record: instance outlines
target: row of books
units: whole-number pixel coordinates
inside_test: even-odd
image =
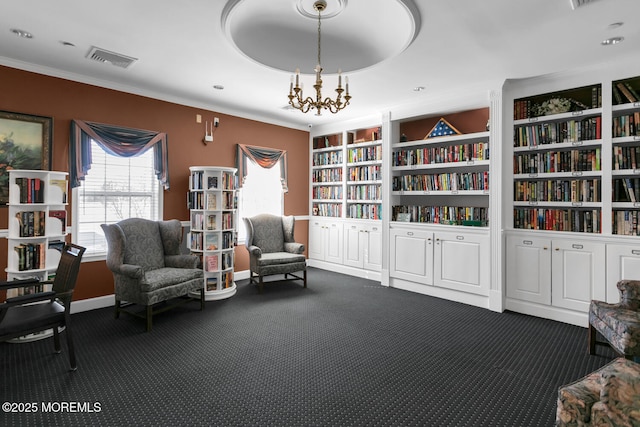
[[[37,237],[46,235],[46,211],[19,211],[15,214],[18,221],[18,233],[19,237]],[[66,231],[66,210],[51,210],[48,214],[49,217],[56,218],[61,221],[61,231],[64,235]]]
[[[313,203],[313,216],[332,217],[342,217],[342,203]]]
[[[218,233],[211,233],[191,232],[189,235],[189,248],[193,250],[203,251],[213,251],[219,249],[219,242]]]
[[[488,220],[489,210],[485,207],[472,207],[468,206],[464,207],[456,206],[430,206],[408,205],[397,205],[392,207],[392,221],[403,221],[423,223],[430,223],[456,225],[480,225],[484,226],[488,225]]]
[[[392,191],[446,191],[489,190],[489,175],[488,171],[481,171],[479,172],[453,173],[431,174],[394,176],[392,183]]]
[[[206,291],[212,291],[224,289],[231,287],[233,284],[233,271],[227,271],[220,274],[220,281],[218,275],[213,275],[207,276],[205,280],[206,282]]]
[[[348,205],[347,210],[347,214],[349,218],[378,220],[382,219],[382,208],[381,204],[364,204],[358,203]]]
[[[221,224],[221,228],[225,230],[232,229],[234,228],[234,223],[233,218],[234,220],[234,216],[232,213],[224,212],[226,213],[222,213]]]
[[[238,186],[238,176],[234,173],[226,172],[222,172],[222,189],[225,190],[233,190],[237,188]]]
[[[640,218],[640,210],[616,210],[613,213],[612,223],[613,221],[612,234],[623,235],[629,235],[636,236],[640,235],[640,228],[637,226]]]
[[[620,179],[614,179],[613,184],[613,202],[631,202],[633,203],[640,202],[640,178],[622,178]]]
[[[17,266],[19,271],[37,270],[46,268],[46,252],[48,248],[60,250],[64,246],[64,242],[60,241],[52,241],[47,244],[46,242],[30,243],[24,243],[17,245],[13,248],[16,252],[18,256],[18,264]]]
[[[374,146],[357,148],[349,148],[347,152],[348,162],[351,163],[369,161],[378,161],[382,160],[382,145],[378,145]]]
[[[217,230],[217,214],[207,214],[200,212],[191,212],[191,230]]]
[[[342,186],[314,186],[312,190],[312,199],[342,199],[343,195],[343,190]]]
[[[213,189],[218,189],[218,176],[207,175],[204,171],[196,171],[191,173],[190,181],[190,188],[194,190]]]
[[[41,178],[21,177],[15,178],[15,182],[18,186],[20,190],[19,197],[19,203],[44,203],[45,187],[44,182]]]
[[[313,182],[337,182],[342,181],[343,175],[342,168],[332,168],[330,169],[326,169],[314,170],[312,177]]]
[[[370,165],[366,166],[348,167],[348,176],[350,181],[370,181],[381,180],[382,178],[381,165]]]
[[[381,186],[377,185],[355,185],[347,187],[347,198],[351,200],[378,200],[382,199],[382,191]]]
[[[602,138],[601,129],[601,116],[577,120],[570,120],[559,122],[549,122],[516,126],[514,134],[514,147],[522,147],[535,146],[558,143],[572,143],[581,141],[598,140]]]
[[[584,180],[557,180],[535,181],[516,181],[514,184],[514,200],[522,202],[533,201],[562,202],[601,202],[601,183],[599,179],[586,179]]]
[[[599,209],[555,209],[533,208],[514,208],[514,229],[521,229],[543,230],[554,231],[564,231],[590,233],[600,233],[601,229],[601,213]]]
[[[477,143],[437,147],[421,148],[410,150],[398,150],[393,153],[392,162],[393,166],[400,166],[421,165],[447,163],[464,162],[483,160],[489,160],[489,142],[479,142]]]
[[[223,192],[222,195],[223,209],[236,209],[237,207],[237,194],[234,192]]]
[[[614,117],[612,119],[612,137],[616,138],[619,137],[640,136],[640,111],[636,111],[636,112]]]
[[[640,101],[640,97],[637,91],[633,88],[629,82],[618,82],[612,85],[612,90],[614,99],[616,105],[628,103],[632,103]]]
[[[514,156],[514,174],[527,174],[588,171],[597,171],[601,170],[601,151],[599,147],[586,150],[550,151],[549,152],[519,153]]]
[[[328,152],[314,153],[313,156],[313,166],[333,165],[342,164],[343,158],[342,151],[332,151]]]
[[[635,170],[640,164],[640,147],[626,146],[613,146],[613,168],[616,170],[625,170],[630,169]]]

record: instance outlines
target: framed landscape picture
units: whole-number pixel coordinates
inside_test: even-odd
[[[0,111],[0,207],[6,205],[9,199],[9,176],[8,171],[17,169],[26,170],[49,170],[51,159],[52,129],[53,123],[52,118],[4,111]]]

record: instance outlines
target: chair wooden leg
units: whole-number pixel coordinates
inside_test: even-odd
[[[596,331],[590,322],[588,330],[588,354],[593,355],[595,354],[596,340]]]
[[[53,328],[53,333],[54,345],[55,353],[61,353],[60,340],[58,328],[57,326]]]
[[[305,288],[307,288],[307,273],[306,268],[303,272],[304,289]]]
[[[153,309],[152,305],[148,305],[146,308],[146,331],[149,332],[151,331],[152,327],[152,321]]]
[[[65,328],[67,343],[68,348],[69,356],[70,367],[72,371],[76,371],[78,369],[77,368],[74,345],[71,331],[69,325],[68,321]]]
[[[200,306],[200,310],[203,311],[205,306],[205,299],[204,286],[200,291],[200,299],[201,303]]]
[[[114,317],[117,319],[119,318],[121,303],[121,301],[117,299],[116,298],[115,305]]]
[[[259,293],[262,293],[264,284],[263,281],[263,277],[261,274],[259,277]]]

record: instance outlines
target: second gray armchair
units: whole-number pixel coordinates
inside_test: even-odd
[[[261,214],[248,218],[244,218],[247,231],[246,247],[250,255],[250,282],[255,282],[257,276],[260,293],[264,285],[263,277],[270,275],[284,274],[286,280],[290,275],[295,279],[302,280],[306,289],[307,285],[306,259],[303,253],[305,248],[303,244],[294,241],[294,230],[295,218],[291,216],[279,216],[268,214]],[[302,277],[291,273],[302,271]]]

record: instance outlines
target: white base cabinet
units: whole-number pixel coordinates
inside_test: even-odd
[[[381,271],[382,267],[382,238],[381,225],[376,224],[346,223],[344,227],[344,265],[374,271]]]
[[[525,234],[508,234],[506,241],[506,308],[523,313],[575,324],[584,327],[590,303],[592,299],[605,300],[607,296],[605,267],[607,246],[604,242],[595,240],[549,236],[533,236]]]
[[[422,225],[402,225],[395,222],[390,229],[390,258],[389,273],[391,286],[396,287],[481,306],[487,308],[490,281],[489,258],[490,254],[488,230],[467,230],[460,228],[443,230]]]
[[[382,227],[379,221],[364,221],[359,219],[349,220],[330,218],[314,218],[310,221],[309,232],[308,265],[339,272],[345,274],[363,277],[375,280],[381,280],[382,258]]]
[[[606,264],[607,283],[606,288],[606,301],[610,303],[618,303],[620,299],[618,290],[616,286],[619,280],[640,280],[640,245],[634,245],[623,243],[618,244],[611,244],[607,245],[606,255],[607,259]]]
[[[343,259],[343,225],[341,221],[332,220],[328,221],[316,219],[312,219],[309,229],[309,258],[333,263],[341,264]]]

